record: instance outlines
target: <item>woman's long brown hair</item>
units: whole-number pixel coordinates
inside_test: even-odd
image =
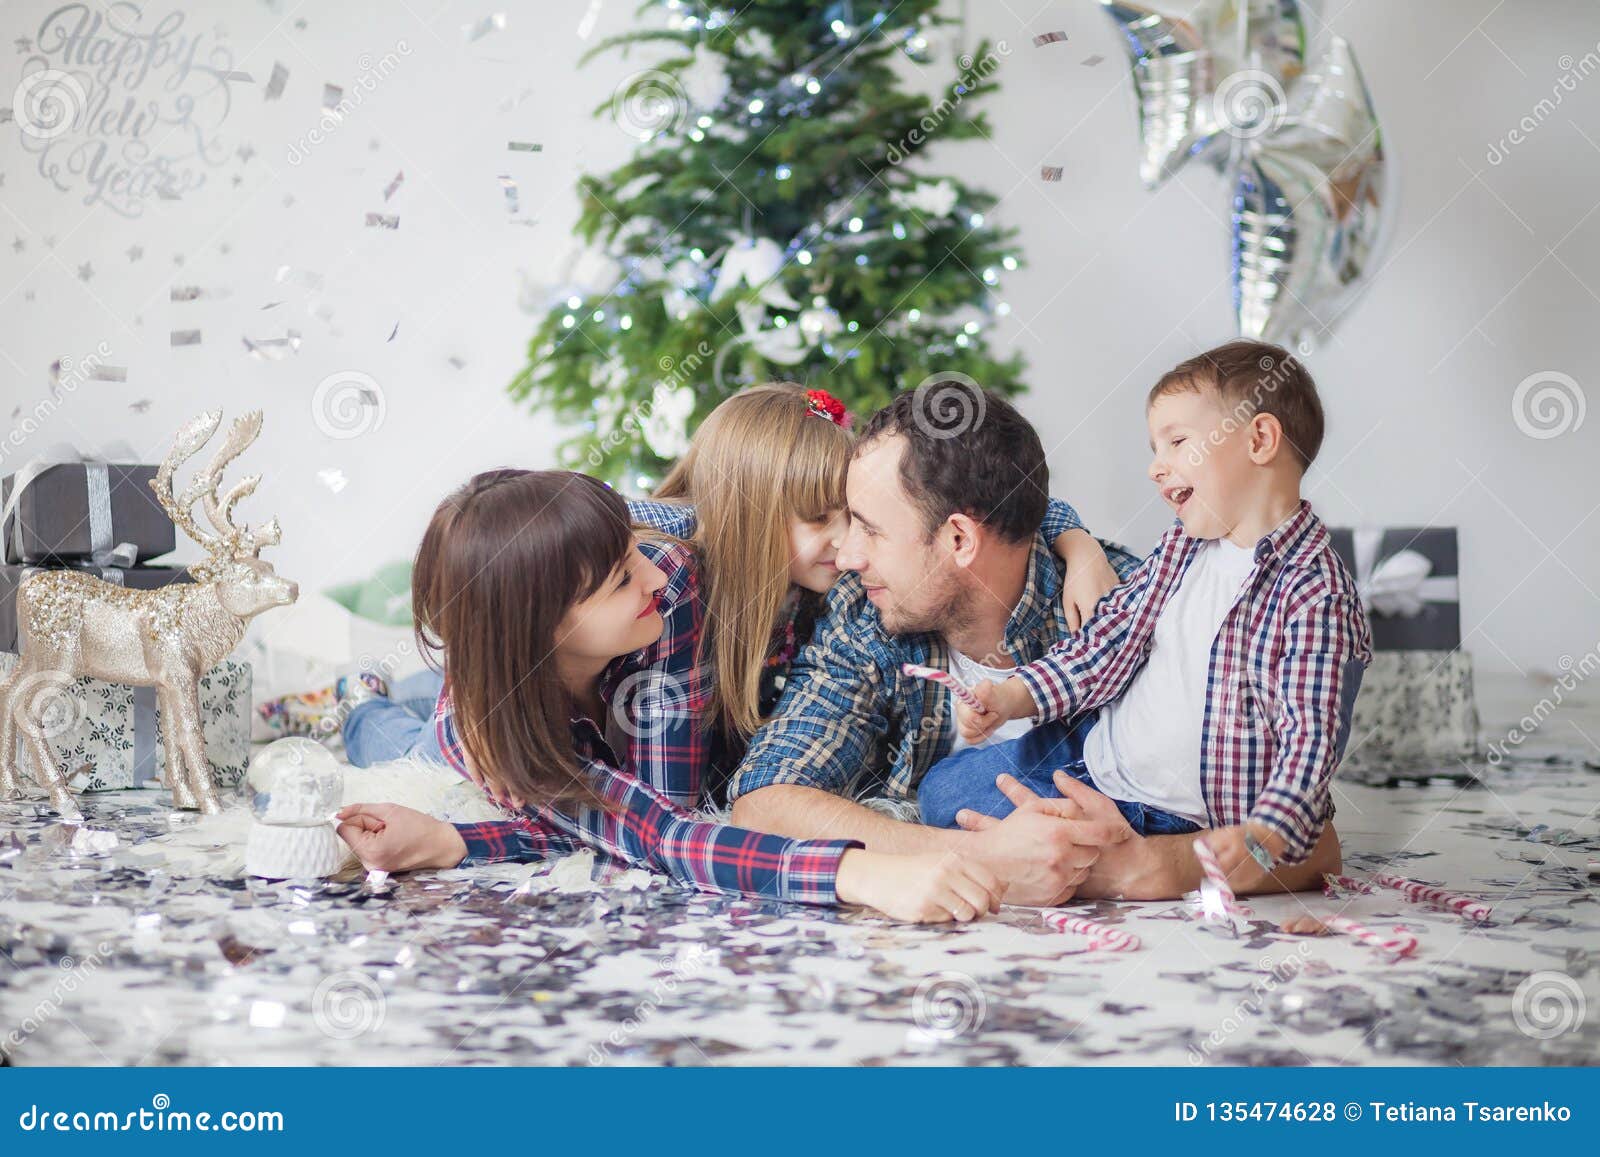
[[[632,548],[632,531],[625,501],[597,480],[574,472],[503,469],[479,474],[440,502],[425,532],[413,566],[413,597],[418,648],[439,669],[448,658],[448,684],[459,737],[470,760],[532,806],[598,803],[598,797],[574,751],[570,724],[572,701],[555,663],[556,632],[569,607],[595,593]]]

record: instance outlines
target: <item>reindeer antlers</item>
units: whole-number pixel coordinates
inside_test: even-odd
[[[255,530],[232,522],[232,509],[239,500],[252,494],[262,478],[259,474],[244,477],[219,498],[217,493],[223,470],[259,436],[264,417],[261,410],[251,411],[236,419],[209,464],[199,470],[181,494],[173,494],[173,477],[177,467],[193,456],[210,440],[221,420],[221,410],[205,412],[179,429],[170,452],[160,465],[151,486],[164,510],[178,527],[215,557],[257,557],[264,546],[278,544],[282,534],[275,518]],[[196,502],[201,502],[208,518],[218,534],[209,534],[202,530],[191,512]]]

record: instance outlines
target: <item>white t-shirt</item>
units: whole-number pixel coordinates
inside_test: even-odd
[[[1102,709],[1085,742],[1085,761],[1098,789],[1111,798],[1145,803],[1205,825],[1208,817],[1200,776],[1202,735],[1211,650],[1221,624],[1234,605],[1254,565],[1254,551],[1221,539],[1202,544],[1177,590],[1158,614],[1148,659],[1120,698]]]
[[[995,668],[978,663],[952,647],[950,651],[950,674],[967,686],[974,686],[985,679],[1000,682],[1015,675],[1016,668]],[[1000,726],[978,746],[1019,738],[1033,727],[1032,721],[1027,717],[1008,721]],[[951,753],[971,746],[957,731]],[[956,707],[954,693],[950,692],[951,699],[950,710],[953,720]]]

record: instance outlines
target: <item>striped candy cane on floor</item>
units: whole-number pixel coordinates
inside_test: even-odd
[[[1143,946],[1140,938],[1135,934],[1124,929],[1065,912],[1047,912],[1043,914],[1043,923],[1059,932],[1072,932],[1090,937],[1090,948],[1117,952],[1138,950]]]
[[[1196,856],[1204,875],[1200,890],[1200,916],[1204,922],[1227,927],[1236,934],[1241,921],[1251,915],[1251,909],[1239,903],[1214,853],[1202,838],[1196,838],[1193,843]]]

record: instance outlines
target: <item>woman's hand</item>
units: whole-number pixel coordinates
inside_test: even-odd
[[[453,825],[402,805],[387,803],[349,804],[337,813],[337,834],[347,843],[367,869],[394,872],[433,868],[454,868],[467,854],[466,844]]]
[[[1020,678],[1012,677],[999,682],[983,679],[971,691],[983,706],[981,711],[970,708],[957,699],[956,706],[956,724],[961,737],[971,744],[981,743],[1004,723],[1012,719],[1029,717],[1035,712],[1035,705],[1026,684]]]
[[[1075,633],[1091,618],[1100,599],[1122,582],[1121,577],[1111,565],[1100,543],[1085,530],[1075,529],[1064,533],[1054,541],[1055,551],[1066,563],[1062,594],[1062,607],[1068,630]]]
[[[913,854],[890,854],[851,849],[841,858],[836,883],[836,892],[841,902],[868,906],[895,920],[916,923],[966,922],[999,910],[1003,886],[986,866],[953,852]]]

